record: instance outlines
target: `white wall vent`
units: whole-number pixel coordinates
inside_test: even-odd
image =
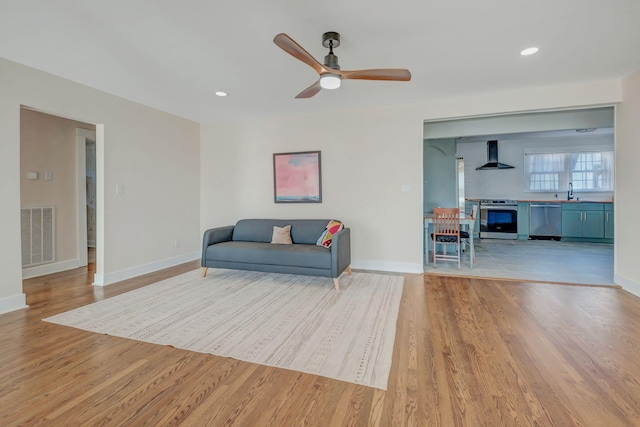
[[[21,208],[21,229],[22,251],[22,267],[29,267],[53,262],[55,259],[55,210],[53,206],[43,207]]]

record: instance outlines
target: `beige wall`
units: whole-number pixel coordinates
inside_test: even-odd
[[[640,297],[640,268],[638,268],[638,253],[637,244],[640,233],[635,225],[640,209],[640,169],[638,165],[640,158],[640,70],[622,80],[623,102],[617,109],[616,124],[616,171],[615,220],[615,281],[626,289]]]
[[[5,60],[0,59],[0,163],[0,222],[3,228],[3,243],[0,247],[0,270],[4,273],[0,282],[0,312],[14,309],[25,303],[21,280],[20,237],[20,110],[22,105],[47,113],[97,125],[98,174],[103,177],[98,190],[98,203],[104,205],[104,215],[98,216],[98,257],[100,261],[96,278],[107,283],[158,269],[199,256],[200,245],[199,218],[200,207],[199,152],[200,128],[199,124]],[[125,191],[123,195],[115,195],[116,184],[123,184]],[[182,243],[177,249],[174,243],[178,238]]]
[[[400,271],[421,271],[421,232],[413,232],[421,227],[421,216],[414,213],[422,211],[421,182],[422,177],[421,158],[422,121],[414,115],[407,115],[403,109],[391,108],[322,115],[298,116],[293,120],[285,118],[215,125],[203,125],[201,149],[202,153],[202,228],[233,224],[240,218],[258,217],[297,218],[337,218],[351,228],[354,266],[361,268],[373,268]],[[272,154],[276,152],[305,151],[321,150],[323,203],[319,204],[274,204]],[[214,168],[208,166],[214,158],[224,158],[225,162]],[[402,184],[411,185],[411,192],[401,192]]]
[[[79,259],[78,236],[76,166],[76,128],[95,130],[95,126],[85,123],[70,120],[26,109],[21,109],[20,116],[20,185],[21,207],[48,206],[55,206],[56,212],[55,234],[56,238],[55,252],[56,256],[55,262]],[[38,180],[27,179],[27,172],[38,172]],[[53,172],[53,180],[45,182],[45,171]]]
[[[354,268],[414,272],[422,272],[423,231],[422,218],[422,157],[423,121],[514,112],[613,104],[622,100],[619,80],[586,84],[495,93],[490,96],[480,96],[432,100],[427,103],[368,109],[265,120],[252,120],[220,124],[202,124],[201,162],[202,201],[201,228],[233,224],[237,219],[250,217],[311,218],[334,217],[345,221],[352,229],[352,258]],[[322,150],[323,204],[273,204],[272,152]],[[215,168],[208,167],[217,157],[229,160]],[[403,184],[411,187],[409,192],[402,191]]]

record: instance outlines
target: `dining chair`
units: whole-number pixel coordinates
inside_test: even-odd
[[[462,245],[464,251],[466,246],[468,246],[470,250],[470,255],[475,263],[476,260],[475,255],[475,249],[472,244],[470,237],[469,232],[465,230],[460,230],[460,237]],[[477,216],[478,208],[478,204],[473,204],[471,212],[471,219],[476,220]]]
[[[458,269],[460,269],[460,213],[458,208],[434,208],[433,213],[433,233],[430,235],[433,242],[433,256],[434,268],[438,260],[445,261],[457,261],[458,265]],[[451,255],[446,252],[449,245],[455,245],[456,250],[455,255]],[[442,245],[443,249],[443,253],[438,254],[437,249],[438,244]]]

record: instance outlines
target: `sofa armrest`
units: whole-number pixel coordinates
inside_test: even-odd
[[[227,226],[223,227],[219,227],[206,230],[203,237],[202,256],[201,262],[201,266],[205,267],[205,255],[207,247],[213,244],[232,240],[233,232],[235,226]]]
[[[345,228],[333,235],[331,247],[331,257],[332,261],[331,263],[332,277],[337,278],[351,263],[350,228]]]

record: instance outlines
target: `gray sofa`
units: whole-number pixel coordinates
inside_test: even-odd
[[[206,276],[207,268],[221,268],[332,277],[336,290],[340,290],[338,276],[344,271],[351,275],[350,262],[350,228],[344,228],[333,236],[333,241],[329,248],[315,244],[330,220],[314,219],[282,220],[274,219],[245,219],[237,222],[235,226],[229,226],[210,229],[204,232],[201,264],[203,268],[202,277]],[[291,236],[293,244],[271,244],[274,226],[283,227],[291,224]]]

